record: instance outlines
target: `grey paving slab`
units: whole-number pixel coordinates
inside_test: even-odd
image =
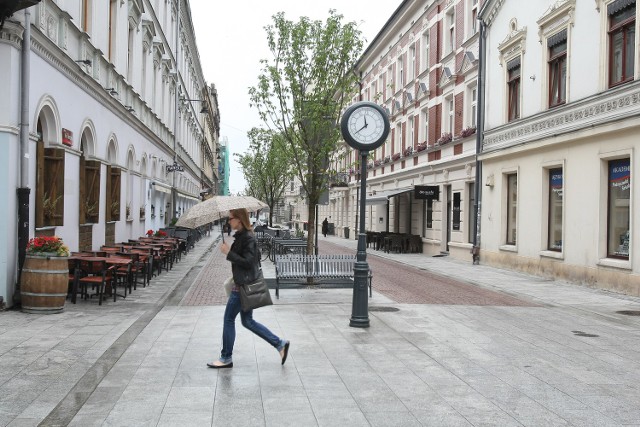
[[[375,291],[368,304],[395,307],[397,312],[370,312],[370,329],[349,328],[352,293],[349,289],[286,289],[274,306],[255,311],[256,319],[293,343],[287,364],[281,367],[277,351],[238,324],[233,369],[216,371],[204,366],[219,355],[224,305],[185,306],[174,291],[187,276],[228,270],[227,263],[208,270],[204,266],[215,257],[215,235],[189,254],[194,258],[153,280],[151,287],[137,290],[129,298],[98,307],[95,301],[83,301],[54,316],[34,316],[12,311],[0,313],[0,425],[55,425],[45,420],[68,419],[71,426],[154,426],[189,425],[262,426],[278,425],[331,426],[416,426],[617,426],[638,424],[640,393],[640,319],[622,316],[615,311],[640,309],[639,299],[448,259],[411,255],[385,254],[388,259],[471,282],[475,285],[539,303],[535,306],[478,306],[398,303]],[[330,241],[355,249],[355,242],[335,238]],[[274,274],[266,262],[264,275]],[[78,400],[78,408],[64,403]],[[207,277],[213,287],[216,277]]]

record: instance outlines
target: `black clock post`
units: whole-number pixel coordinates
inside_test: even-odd
[[[341,132],[344,139],[351,147],[360,151],[360,200],[359,229],[356,261],[354,267],[354,282],[352,306],[352,315],[350,321],[350,327],[366,328],[370,326],[368,314],[368,296],[367,291],[369,266],[366,259],[365,210],[366,198],[367,158],[370,150],[374,150],[384,143],[389,133],[390,125],[386,112],[377,104],[370,102],[359,102],[350,106],[342,116],[341,125]]]

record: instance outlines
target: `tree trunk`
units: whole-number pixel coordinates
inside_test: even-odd
[[[307,231],[308,229],[307,246],[307,255],[311,255],[315,254],[314,250],[315,244],[315,239],[316,217],[316,206],[313,204],[308,204],[308,224]]]

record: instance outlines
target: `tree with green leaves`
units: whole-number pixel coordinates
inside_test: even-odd
[[[287,148],[282,135],[269,130],[254,128],[248,132],[250,143],[249,150],[244,154],[238,155],[238,160],[247,182],[245,194],[259,199],[268,204],[270,209],[268,225],[273,226],[273,213],[277,203],[281,200],[286,186],[293,177],[293,171]]]
[[[344,23],[342,15],[331,9],[326,21],[313,21],[306,17],[301,17],[298,22],[287,20],[282,12],[273,16],[273,24],[266,27],[268,46],[273,57],[261,61],[262,68],[258,78],[258,85],[249,89],[251,105],[257,107],[261,118],[268,128],[281,135],[287,146],[295,173],[299,177],[309,202],[309,226],[307,252],[312,253],[315,238],[316,206],[323,191],[327,190],[329,182],[328,159],[336,153],[341,136],[337,125],[344,106],[351,100],[360,77],[352,70],[361,53],[363,40],[355,22]]]

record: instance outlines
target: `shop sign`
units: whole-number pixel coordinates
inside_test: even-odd
[[[72,131],[68,130],[69,129],[62,128],[62,143],[65,145],[69,146],[73,146],[73,135]]]
[[[435,200],[439,200],[439,193],[440,189],[439,186],[415,186],[414,191],[414,198],[417,199]]]

